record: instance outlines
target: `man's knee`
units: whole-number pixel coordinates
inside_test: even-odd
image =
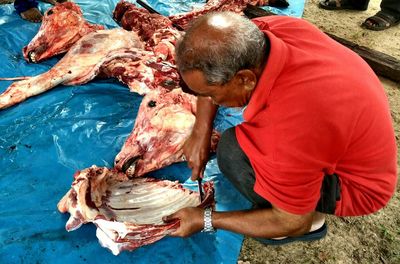
[[[247,156],[241,148],[236,138],[235,127],[231,127],[222,134],[217,150],[217,159],[218,165],[222,173],[229,178],[232,177],[238,177],[238,175],[247,175],[249,174],[254,175],[253,169]]]
[[[235,128],[233,127],[228,129],[221,135],[221,136],[217,149],[217,159],[218,165],[221,171],[225,174],[226,172],[229,168],[229,164],[232,164],[232,162],[235,157],[236,156],[232,155],[232,150],[236,148],[237,141],[236,138]]]

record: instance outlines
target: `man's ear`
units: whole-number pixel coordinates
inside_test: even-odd
[[[237,84],[241,86],[246,90],[250,91],[252,90],[256,87],[257,81],[257,77],[254,72],[248,69],[244,69],[239,71],[235,74],[235,80],[239,83]]]

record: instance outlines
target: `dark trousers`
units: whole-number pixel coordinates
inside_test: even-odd
[[[225,131],[222,135],[217,147],[217,160],[219,168],[226,178],[234,185],[236,189],[258,208],[270,208],[271,204],[266,200],[256,193],[255,193],[253,189],[255,182],[255,173],[248,158],[239,145],[236,138],[235,128],[233,127]],[[335,175],[325,175],[321,188],[321,196],[316,208],[315,210],[323,213],[334,214],[336,206],[336,201],[340,200],[340,186],[338,177]]]
[[[398,0],[382,0],[380,6],[382,11],[389,14],[394,16],[395,17],[400,17],[400,1]],[[352,6],[356,7],[360,9],[367,9],[369,2],[369,0],[350,0]]]
[[[15,0],[14,5],[15,9],[18,14],[20,14],[23,12],[27,11],[29,9],[33,8],[38,7],[38,2],[35,0]]]

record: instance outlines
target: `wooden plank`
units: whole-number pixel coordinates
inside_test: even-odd
[[[374,70],[376,74],[394,81],[400,81],[400,61],[393,57],[386,54],[357,44],[329,33],[325,33],[333,39],[352,50],[362,57],[370,66]]]
[[[262,9],[262,8],[250,5],[247,5],[247,7],[244,11],[244,13],[247,17],[251,19],[253,18],[265,16],[276,15],[275,13]]]
[[[357,53],[360,56],[367,62],[377,75],[390,79],[394,81],[400,81],[400,61],[392,56],[386,54],[357,44],[329,33],[324,32],[333,39]],[[244,12],[247,17],[252,18],[263,16],[275,15],[274,13],[270,12],[258,7],[248,5],[248,6]]]

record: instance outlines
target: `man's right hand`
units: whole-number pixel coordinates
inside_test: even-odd
[[[186,141],[183,147],[183,152],[185,156],[186,160],[188,164],[188,167],[192,169],[192,174],[191,179],[194,181],[198,179],[199,177],[203,178],[204,169],[208,160],[210,149],[211,133],[203,133],[193,130],[191,135]]]
[[[211,138],[213,127],[213,123],[217,109],[217,106],[213,104],[210,98],[206,97],[198,97],[197,103],[196,120],[192,132],[190,136],[186,141],[183,147],[183,152],[187,161],[188,167],[192,169],[192,174],[191,178],[193,181],[203,177],[204,170],[209,157],[211,142]]]

